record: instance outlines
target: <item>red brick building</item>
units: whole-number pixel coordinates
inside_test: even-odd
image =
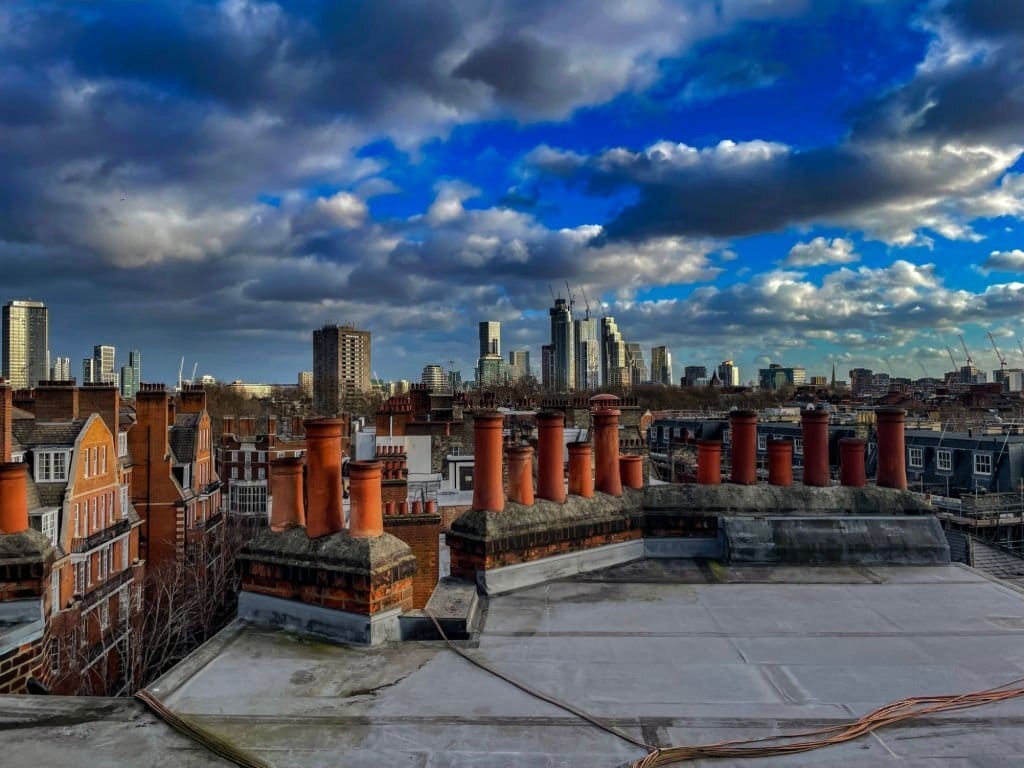
[[[136,423],[128,434],[128,445],[133,463],[131,475],[131,501],[143,520],[141,550],[151,569],[157,570],[183,564],[206,569],[221,577],[220,544],[223,518],[220,483],[214,464],[210,418],[206,408],[206,395],[201,385],[186,385],[175,399],[162,384],[142,384],[136,398]]]
[[[4,428],[2,444],[9,458],[23,465],[24,502],[31,530],[0,535],[0,613],[19,613],[21,635],[17,647],[8,647],[0,638],[0,692],[25,692],[32,677],[39,688],[61,694],[104,694],[128,692],[135,678],[137,654],[132,646],[140,616],[145,565],[139,556],[139,535],[142,522],[129,501],[127,473],[118,452],[119,404],[117,388],[101,386],[80,390],[71,382],[43,382],[32,394],[34,413],[13,406],[11,389],[0,384],[0,423]],[[0,504],[20,503],[17,492]]]

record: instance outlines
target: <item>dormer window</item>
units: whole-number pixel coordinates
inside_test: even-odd
[[[66,450],[54,451],[39,450],[35,452],[35,482],[67,482],[68,455]]]

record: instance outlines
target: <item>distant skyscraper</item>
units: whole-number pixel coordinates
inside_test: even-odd
[[[557,298],[554,305],[549,311],[551,330],[552,364],[552,387],[555,391],[564,392],[572,390],[575,384],[574,333],[571,308],[567,300],[561,298]]]
[[[627,367],[629,371],[629,385],[634,386],[644,383],[648,373],[641,346],[639,343],[630,342],[626,344],[626,349]]]
[[[682,382],[683,386],[706,386],[708,383],[707,366],[686,366],[684,369],[684,376]]]
[[[94,368],[94,359],[90,357],[91,358],[84,358],[83,361],[82,384],[89,384],[96,383],[96,380]]]
[[[483,357],[491,355],[501,356],[500,345],[500,340],[501,326],[500,322],[494,321],[483,321],[479,323],[479,357]]]
[[[50,379],[57,381],[67,381],[72,378],[70,358],[66,357],[58,357],[53,360],[50,373]]]
[[[120,372],[120,394],[121,398],[129,400],[134,399],[136,390],[134,380],[134,371],[131,367],[126,365],[121,367]]]
[[[722,386],[727,387],[738,387],[740,384],[740,373],[739,368],[735,365],[733,360],[726,360],[719,364],[717,371],[718,378]]]
[[[549,390],[553,388],[554,376],[554,361],[553,346],[549,344],[542,346],[541,353],[541,383],[543,388]]]
[[[848,371],[850,383],[851,391],[854,396],[858,396],[867,390],[871,386],[873,377],[873,370],[864,368],[856,368]]]
[[[128,366],[133,370],[132,379],[132,399],[138,394],[142,380],[142,371],[141,354],[139,350],[130,350],[128,358]]]
[[[313,390],[313,371],[299,371],[297,379],[297,384],[299,391],[302,396],[312,398]]]
[[[116,382],[115,367],[115,347],[108,345],[95,345],[93,352],[93,378],[92,383],[112,384]]]
[[[601,373],[602,385],[611,387],[623,386],[624,382],[628,384],[628,371],[626,364],[625,344],[618,330],[614,317],[609,316],[601,319]]]
[[[510,376],[513,381],[519,381],[531,374],[529,350],[513,350],[509,352],[509,368]]]
[[[428,391],[439,391],[446,388],[447,378],[441,365],[435,364],[429,364],[423,367],[421,375],[421,384],[427,387]]]
[[[500,352],[500,323],[495,321],[484,321],[479,323],[479,342],[480,356],[478,360],[476,371],[477,387],[487,387],[499,385],[504,383],[504,362]]]
[[[600,343],[598,339],[598,331],[596,319],[590,317],[588,312],[585,317],[574,321],[574,350],[575,386],[577,390],[587,391],[597,389],[600,385]]]
[[[651,381],[656,384],[669,385],[673,384],[671,354],[667,347],[664,346],[652,347],[651,354]]]
[[[49,376],[48,311],[44,303],[30,300],[12,300],[2,308],[2,374],[15,390],[34,387]]]
[[[765,369],[759,369],[759,387],[763,390],[776,390],[786,386],[800,386],[806,382],[806,370],[801,367],[786,367],[772,363]]]
[[[314,409],[319,415],[340,414],[344,410],[346,397],[353,394],[371,391],[371,333],[348,326],[328,325],[313,331],[313,389]]]

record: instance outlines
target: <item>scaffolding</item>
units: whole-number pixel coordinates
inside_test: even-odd
[[[994,493],[964,496],[960,498],[932,497],[931,502],[944,528],[971,535],[982,542],[1007,548],[1017,554],[1024,555],[1024,485],[1020,492]]]

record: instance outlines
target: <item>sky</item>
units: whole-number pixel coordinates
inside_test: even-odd
[[[180,360],[220,379],[287,383],[312,366],[312,329],[327,323],[350,323],[373,332],[373,369],[379,377],[417,379],[425,363],[452,364],[472,379],[479,320],[503,322],[502,351],[528,347],[535,367],[549,332],[550,292],[588,300],[592,316],[613,315],[626,340],[671,348],[677,379],[685,365],[736,359],[745,382],[771,361],[822,375],[861,366],[913,377],[951,370],[946,344],[962,365],[961,332],[979,368],[998,368],[990,331],[1012,367],[1024,367],[1024,143],[1024,2],[1005,0],[609,0],[370,1],[294,0],[15,2],[0,4],[0,301],[34,297],[50,306],[50,354],[70,357],[76,374],[95,343],[142,350],[145,381],[175,380]]]

